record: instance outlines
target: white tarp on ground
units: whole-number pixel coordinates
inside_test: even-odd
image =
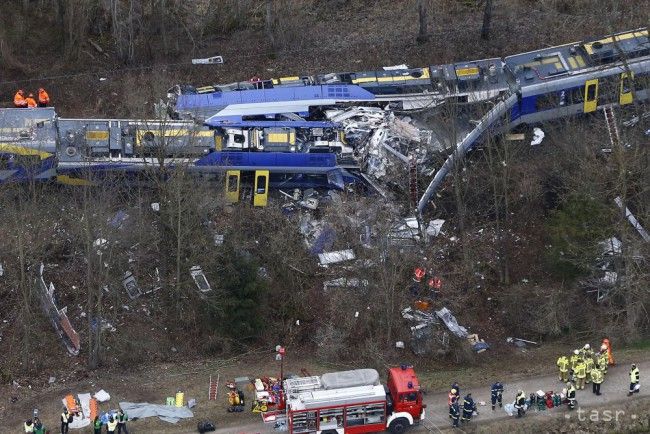
[[[355,259],[355,255],[352,249],[345,250],[320,253],[318,254],[320,262],[320,265],[324,266],[337,263]]]
[[[96,398],[98,402],[105,402],[109,400],[110,400],[110,394],[103,389],[101,389],[101,390],[94,394],[94,398]]]
[[[443,309],[436,311],[437,316],[443,321],[449,330],[457,336],[463,339],[467,338],[468,332],[466,328],[459,325],[456,319],[450,311],[445,307],[441,308]]]
[[[131,420],[135,418],[158,417],[162,420],[171,423],[176,423],[181,419],[194,417],[192,411],[186,407],[179,407],[164,405],[145,403],[120,402],[119,404],[121,409],[126,412]]]
[[[69,428],[74,429],[78,429],[83,428],[90,425],[91,423],[89,416],[90,414],[89,406],[90,394],[78,394],[79,400],[81,404],[82,409],[82,413],[78,414],[79,415],[73,417],[73,421],[69,424]],[[84,413],[85,411],[84,404],[81,398],[85,399],[87,397],[88,399],[86,405],[88,409],[88,413]],[[62,401],[64,408],[67,404],[65,397],[60,401]]]
[[[321,377],[321,382],[324,389],[334,389],[370,385],[379,385],[379,373],[374,369],[357,369],[354,370],[335,372],[323,374]]]

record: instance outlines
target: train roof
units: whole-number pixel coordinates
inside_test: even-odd
[[[514,75],[518,83],[524,85],[542,83],[550,79],[588,68],[621,60],[622,58],[633,59],[650,55],[650,46],[647,28],[620,33],[609,37],[587,42],[577,42],[528,52],[505,57],[505,63]]]

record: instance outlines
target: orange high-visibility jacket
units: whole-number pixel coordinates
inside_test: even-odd
[[[27,103],[25,99],[24,94],[22,90],[18,90],[20,91],[17,91],[14,97],[14,105],[21,108],[23,107],[27,107]]]
[[[41,88],[38,93],[38,103],[41,105],[47,105],[50,103],[50,99],[48,94],[45,90]]]
[[[26,103],[28,108],[33,108],[37,107],[37,105],[36,100],[31,95],[24,99]]]

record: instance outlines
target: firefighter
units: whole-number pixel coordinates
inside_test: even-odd
[[[575,368],[580,358],[580,351],[576,349],[570,357],[570,368],[571,370],[575,370]]]
[[[569,360],[565,355],[561,355],[558,359],[556,363],[559,369],[559,380],[565,383],[568,381],[568,377],[569,365],[570,364]]]
[[[569,382],[567,385],[566,397],[569,409],[572,410],[575,408],[576,402],[576,389],[573,383]]]
[[[16,93],[14,97],[14,106],[18,108],[25,108],[27,107],[27,103],[24,96],[24,92],[21,88]]]
[[[586,359],[590,357],[593,357],[593,352],[590,346],[590,344],[585,344],[582,350],[581,349],[581,354],[583,359]]]
[[[455,399],[456,400],[457,400],[458,396],[457,390],[453,388],[452,388],[449,393],[448,396],[448,405],[451,406]]]
[[[492,410],[495,410],[495,406],[497,402],[498,402],[500,409],[502,406],[502,396],[504,389],[503,384],[498,381],[492,385],[491,388],[491,396]]]
[[[601,370],[596,367],[592,369],[591,373],[592,381],[593,381],[592,388],[592,392],[597,395],[599,396],[601,395],[600,388],[601,385],[604,380],[604,375]]]
[[[123,431],[125,434],[129,434],[128,430],[126,426],[126,422],[128,421],[128,416],[121,408],[118,412],[117,417],[116,417],[118,425],[117,426],[117,430],[118,434],[121,434]]]
[[[101,434],[102,422],[99,416],[95,416],[95,418],[93,422],[94,434]]]
[[[33,433],[34,431],[34,425],[31,419],[28,419],[24,424],[24,432],[27,433]]]
[[[61,425],[61,434],[67,434],[69,429],[69,423],[72,422],[72,416],[68,411],[67,407],[64,407],[60,417]]]
[[[47,107],[50,103],[50,99],[48,94],[45,89],[41,87],[41,88],[38,89],[38,107]]]
[[[640,372],[636,364],[632,364],[631,369],[629,373],[630,375],[630,387],[629,391],[628,396],[632,396],[633,393],[640,393]]]
[[[449,407],[449,416],[452,420],[452,427],[456,428],[459,427],[460,413],[459,404],[458,406],[457,398],[455,397],[454,396]]]
[[[476,405],[470,393],[468,393],[464,399],[463,403],[463,407],[462,422],[468,422],[470,421],[474,411],[478,413]]]
[[[579,391],[580,390],[584,389],[586,378],[586,365],[584,361],[583,360],[579,360],[578,364],[576,366],[575,371],[574,369],[576,380],[576,387]]]
[[[597,361],[597,366],[599,370],[603,373],[603,375],[607,374],[608,363],[608,359],[607,352],[602,350],[599,354]]]
[[[608,358],[608,363],[611,367],[615,365],[615,361],[612,352],[611,348],[611,344],[608,338],[604,338],[601,345],[601,350],[602,350],[606,351]]]
[[[114,434],[116,430],[118,423],[116,419],[112,416],[111,415],[107,423],[107,434]]]
[[[517,394],[515,399],[514,406],[517,410],[517,416],[518,418],[522,417],[525,413],[525,407],[526,395],[524,391],[523,390],[519,390]]]
[[[26,99],[25,97],[25,101],[26,103],[28,108],[35,108],[37,107],[37,103],[35,99],[34,100],[34,96],[31,92]]]
[[[590,356],[586,358],[585,357],[584,361],[586,369],[586,382],[587,384],[591,383],[591,373],[594,368],[594,363],[593,358],[594,357]]]

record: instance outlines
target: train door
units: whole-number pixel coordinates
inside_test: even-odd
[[[620,79],[619,100],[619,104],[622,105],[629,104],[633,102],[633,95],[632,93],[634,80],[634,76],[632,71],[627,72],[622,72]]]
[[[241,171],[237,170],[228,170],[226,173],[226,198],[227,202],[232,203],[236,203],[239,201],[240,193]]]
[[[592,112],[597,109],[598,101],[598,79],[593,79],[591,80],[587,80],[585,84],[585,93],[583,113],[587,113]]]
[[[269,170],[256,170],[255,173],[254,187],[253,198],[253,205],[257,207],[266,207],[268,200]]]

